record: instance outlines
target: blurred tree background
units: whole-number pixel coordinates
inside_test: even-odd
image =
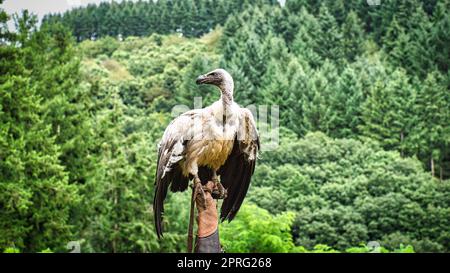
[[[220,96],[214,88],[195,86],[197,76],[220,66],[230,71],[235,80],[235,100],[241,105],[278,105],[280,109],[280,142],[278,147],[261,155],[246,201],[233,222],[221,224],[221,239],[226,251],[234,252],[367,252],[371,241],[380,242],[382,252],[450,252],[450,1],[420,0],[380,1],[380,5],[369,5],[367,1],[339,1],[286,0],[282,7],[276,0],[159,0],[155,1],[122,1],[76,8],[61,14],[48,14],[38,26],[37,18],[26,11],[19,15],[8,15],[0,8],[0,250],[7,252],[66,251],[68,241],[80,241],[82,252],[184,252],[188,220],[189,194],[169,194],[164,225],[166,232],[163,240],[158,240],[154,229],[152,205],[157,143],[173,114],[173,106],[181,104],[194,108],[193,97],[202,97],[204,106]],[[6,23],[10,16],[14,17],[17,31],[8,30]]]

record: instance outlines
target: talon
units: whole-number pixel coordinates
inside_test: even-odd
[[[212,194],[213,198],[218,199],[225,199],[227,196],[227,191],[220,182],[215,182],[216,184]]]

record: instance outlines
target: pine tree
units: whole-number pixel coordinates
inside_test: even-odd
[[[405,32],[404,28],[398,23],[398,21],[395,16],[394,16],[386,31],[386,35],[383,38],[383,46],[386,52],[389,52],[394,49],[395,45],[395,41],[398,39],[401,34]]]
[[[241,103],[250,103],[254,102],[253,90],[260,87],[262,78],[266,70],[265,59],[266,61],[267,55],[266,49],[264,46],[264,41],[255,33],[250,29],[245,27],[240,29],[233,39],[227,39],[222,47],[224,48],[223,63],[225,68],[229,69],[234,78],[236,84],[245,85],[246,89],[239,89],[235,85],[235,89],[240,91],[236,93],[236,99],[241,101]]]
[[[329,99],[331,95],[334,85],[337,79],[337,74],[336,67],[329,61],[325,61],[324,65],[309,75],[310,76],[306,84],[306,88],[303,92],[300,102],[303,115],[303,132],[314,131],[320,131],[328,133],[327,122],[333,114],[333,109],[330,108],[330,103]]]
[[[303,9],[308,7],[308,0],[299,0],[297,1],[287,0],[285,4],[285,8],[291,12],[292,14],[298,13]]]
[[[411,153],[408,140],[410,134],[412,123],[414,122],[411,110],[414,91],[409,82],[408,78],[403,70],[397,69],[384,81],[380,80],[374,83],[371,89],[370,94],[363,106],[362,111],[362,116],[363,124],[359,127],[363,136],[376,140],[381,144],[383,148],[391,150],[399,150],[403,156]]]
[[[303,96],[306,89],[306,82],[308,81],[308,77],[304,70],[296,58],[291,56],[291,57],[288,63],[283,63],[274,58],[269,62],[266,74],[263,80],[263,88],[256,93],[257,97],[256,101],[258,104],[270,106],[279,106],[280,114],[280,125],[291,129],[300,135],[304,133],[302,123],[303,112],[302,111]]]
[[[329,131],[330,136],[341,138],[347,138],[358,134],[358,127],[361,123],[361,108],[364,101],[363,92],[363,87],[358,74],[351,66],[347,66],[343,71],[340,76],[329,99],[330,106],[332,110],[330,118],[327,122],[327,126]]]
[[[150,252],[158,250],[159,246],[153,226],[150,206],[152,195],[152,187],[156,165],[155,146],[148,143],[156,143],[150,135],[149,124],[155,123],[155,120],[147,120],[142,112],[126,107],[122,102],[115,86],[102,91],[108,93],[105,99],[106,105],[97,112],[94,122],[97,147],[95,171],[91,173],[81,191],[84,197],[80,213],[84,214],[81,223],[83,237],[86,241],[85,247],[88,252]],[[137,113],[136,117],[131,113]]]
[[[0,205],[2,209],[0,216],[0,248],[15,247],[28,252],[40,251],[47,248],[54,250],[62,250],[69,241],[73,240],[71,227],[69,223],[69,212],[75,205],[79,198],[76,187],[68,184],[68,177],[60,160],[61,153],[53,135],[51,126],[46,119],[45,99],[40,92],[40,83],[34,81],[30,71],[34,73],[43,73],[44,66],[29,61],[33,47],[29,45],[30,37],[38,36],[48,39],[35,29],[36,18],[24,12],[21,18],[17,18],[18,32],[16,38],[2,41],[0,49],[0,55],[3,56],[0,70],[5,72],[0,75],[0,153],[2,157],[0,164]],[[49,54],[57,54],[57,49],[52,49]]]
[[[431,40],[430,44],[434,45],[435,50],[436,48],[434,59],[437,66],[440,71],[444,73],[448,73],[449,69],[450,49],[448,45],[450,44],[450,17],[448,3],[444,2],[439,2],[436,6],[433,16],[433,21],[435,23],[431,31]]]
[[[228,18],[245,10],[258,9],[265,6],[277,6],[278,2],[274,0],[249,1],[229,0],[161,0],[157,1],[113,1],[109,3],[92,4],[67,11],[62,14],[51,14],[45,16],[43,22],[47,24],[61,23],[71,29],[78,41],[89,39],[98,39],[107,35],[117,37],[120,33],[123,37],[134,36],[146,36],[152,33],[167,34],[178,31],[189,37],[198,37],[210,31],[218,25],[224,25]],[[259,26],[266,27],[266,23]]]
[[[43,25],[40,31],[33,33],[27,40],[20,42],[27,47],[24,57],[24,65],[30,72],[30,79],[34,84],[36,91],[42,98],[43,117],[46,123],[51,126],[51,133],[61,150],[61,161],[70,175],[70,183],[85,181],[85,170],[90,168],[87,158],[92,138],[89,121],[89,109],[90,99],[82,88],[78,88],[80,81],[79,64],[74,47],[74,42],[69,32],[59,24],[50,25]]]
[[[355,12],[351,11],[348,14],[344,22],[341,27],[342,37],[342,46],[345,58],[351,62],[355,60],[356,56],[359,56],[363,51],[364,33],[362,27],[362,23]]]
[[[325,0],[326,5],[328,8],[330,12],[336,20],[339,25],[343,24],[350,12],[349,13],[350,8],[354,7],[356,3],[351,3],[347,1],[343,0],[335,0],[329,1]]]
[[[196,33],[197,35],[196,24],[196,18],[198,15],[198,11],[193,0],[184,0],[186,1],[182,1],[183,11],[183,24],[184,28],[183,33],[186,37],[194,37]],[[201,33],[201,30],[197,32]]]
[[[298,20],[302,22],[293,42],[292,47],[293,52],[298,56],[301,55],[303,59],[307,61],[312,67],[319,67],[322,62],[322,58],[316,50],[319,46],[318,44],[317,37],[322,35],[321,29],[318,21],[313,15],[309,14],[305,8],[302,8],[299,15]]]
[[[419,6],[411,17],[409,24],[409,35],[410,39],[406,49],[409,54],[407,56],[409,60],[407,67],[403,67],[412,75],[416,75],[423,80],[427,75],[428,71],[432,70],[434,65],[434,56],[436,52],[436,45],[430,41],[432,25],[428,16],[423,9]]]
[[[172,23],[175,28],[175,31],[183,33],[186,29],[183,28],[183,22],[184,20],[183,15],[184,15],[186,11],[184,10],[185,6],[181,4],[185,1],[174,1],[173,8],[171,12],[172,14],[171,19]]]
[[[414,111],[417,121],[413,128],[413,136],[414,146],[420,158],[423,158],[427,166],[433,175],[437,174],[436,170],[439,166],[440,170],[439,176],[442,178],[442,173],[446,167],[442,164],[445,156],[448,155],[450,130],[449,119],[450,121],[449,100],[448,90],[444,84],[443,78],[437,71],[429,73],[417,94],[414,106]]]
[[[316,36],[317,45],[315,50],[322,58],[326,58],[332,60],[338,60],[343,57],[343,53],[340,46],[342,35],[338,26],[336,20],[325,5],[322,5],[320,8],[319,13],[317,18],[320,26],[321,31],[321,35]]]

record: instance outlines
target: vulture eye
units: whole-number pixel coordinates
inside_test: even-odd
[[[216,73],[214,72],[209,74],[211,75],[209,76],[216,76]]]

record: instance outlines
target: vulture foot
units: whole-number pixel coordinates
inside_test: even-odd
[[[215,183],[215,188],[213,189],[212,196],[215,199],[225,199],[227,196],[227,191],[220,182],[221,181],[214,181]]]

